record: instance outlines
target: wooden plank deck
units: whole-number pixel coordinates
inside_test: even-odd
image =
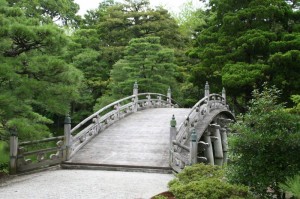
[[[75,154],[69,162],[73,164],[84,165],[84,164],[97,165],[121,165],[143,167],[169,167],[169,151],[170,121],[174,113],[178,127],[184,120],[186,115],[189,113],[190,109],[170,108],[154,108],[144,110],[134,113],[119,121],[118,121],[107,129],[102,132]]]

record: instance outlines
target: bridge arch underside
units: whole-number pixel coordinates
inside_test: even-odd
[[[207,164],[216,165],[222,165],[227,163],[228,157],[228,144],[227,137],[230,130],[228,127],[228,124],[234,122],[235,118],[233,114],[227,109],[217,109],[212,111],[208,114],[201,118],[197,121],[191,123],[191,125],[187,126],[188,132],[183,138],[183,141],[181,147],[178,145],[174,147],[173,159],[171,167],[176,171],[179,172],[187,165],[190,165],[202,162]],[[193,143],[192,138],[194,131],[196,135],[196,139]]]

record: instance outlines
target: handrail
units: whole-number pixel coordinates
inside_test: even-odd
[[[123,98],[112,103],[102,108],[85,119],[78,124],[74,127],[71,130],[71,134],[73,133],[81,127],[87,122],[92,119],[96,117],[102,112],[110,108],[115,106],[116,105],[120,104],[120,103],[130,99],[132,100],[134,98],[140,96],[154,95],[161,96],[168,98],[166,95],[158,93],[140,93],[136,95],[133,95]],[[177,102],[176,101],[171,99],[171,101]],[[154,100],[153,98],[152,100]],[[172,103],[171,104],[172,106]]]
[[[186,124],[186,122],[191,122],[190,120],[191,115],[197,110],[198,107],[200,110],[201,105],[203,105],[207,104],[207,102],[211,101],[210,98],[216,97],[220,98],[220,101],[217,102],[224,102],[225,100],[226,99],[222,96],[218,94],[213,93],[207,96],[206,96],[200,100],[194,105],[189,113],[183,123],[182,122],[178,129],[178,133],[177,137],[179,137],[175,140],[179,140],[178,141],[182,139],[184,135],[183,135],[185,131],[183,130]]]
[[[163,94],[157,93],[140,93],[136,96],[149,95],[155,95],[162,96],[168,98],[168,96]],[[178,103],[173,99],[171,97],[171,102],[175,102],[171,104],[175,104],[179,105],[179,103]]]
[[[125,101],[126,100],[131,99],[135,97],[136,96],[133,95],[126,97],[116,101],[102,108],[85,119],[78,124],[73,128],[71,129],[71,133],[72,133],[85,124],[85,123],[93,118],[94,118],[102,112],[120,103],[121,102]]]

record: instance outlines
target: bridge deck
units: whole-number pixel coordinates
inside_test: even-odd
[[[97,136],[85,146],[77,152],[70,161],[71,163],[86,164],[99,164],[120,165],[154,167],[169,167],[169,139],[170,133],[169,131],[172,114],[174,114],[178,125],[183,122],[190,109],[160,108],[153,109],[148,109],[140,111],[130,115],[115,123]]]

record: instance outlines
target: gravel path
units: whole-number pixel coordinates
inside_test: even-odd
[[[66,170],[56,169],[25,175],[13,177],[8,179],[3,182],[0,182],[0,198],[4,199],[82,199],[148,199],[157,194],[167,190],[167,184],[174,176],[170,174],[145,173],[135,172],[104,171],[98,170]]]

